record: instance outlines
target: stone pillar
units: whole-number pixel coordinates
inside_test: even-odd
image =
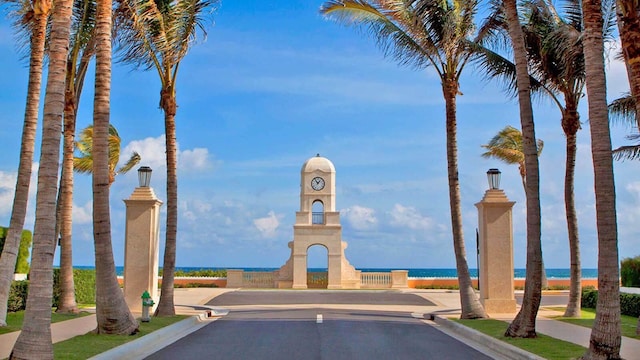
[[[307,258],[306,253],[300,254],[296,253],[298,249],[294,244],[293,267],[293,276],[292,289],[307,289]]]
[[[239,288],[243,287],[243,279],[244,277],[243,272],[245,272],[241,269],[227,269],[227,283],[226,287],[229,288]]]
[[[392,270],[391,273],[391,277],[392,281],[391,288],[395,288],[400,289],[408,288],[408,270]]]
[[[510,201],[502,190],[497,189],[486,190],[484,198],[479,203],[475,204],[478,209],[479,227],[479,275],[480,297],[481,302],[488,313],[514,313],[516,309],[516,302],[514,296],[513,234],[512,223],[512,208],[515,203]]]
[[[141,297],[144,291],[148,291],[155,304],[159,301],[158,290],[158,279],[159,231],[159,215],[162,202],[155,195],[151,187],[137,187],[129,199],[124,200],[126,208],[125,251],[124,276],[124,292],[125,300],[130,310],[135,313],[142,313]],[[150,311],[155,310],[155,306]]]

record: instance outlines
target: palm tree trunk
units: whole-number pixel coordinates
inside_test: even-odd
[[[78,311],[75,296],[75,290],[73,273],[72,252],[72,225],[73,191],[73,170],[75,123],[76,123],[75,112],[76,107],[72,81],[75,71],[71,68],[74,64],[67,63],[67,70],[65,98],[64,125],[64,136],[62,170],[60,189],[60,207],[59,211],[60,237],[60,295],[58,305],[56,312],[65,313],[74,313]]]
[[[44,1],[38,6],[34,6],[34,26],[30,41],[30,54],[29,79],[21,144],[19,165],[14,198],[9,228],[0,260],[0,326],[6,326],[8,298],[15,269],[22,231],[26,215],[36,135],[41,87],[46,25],[52,2]]]
[[[167,211],[165,247],[163,263],[163,274],[160,299],[155,314],[157,316],[171,316],[175,315],[174,297],[174,282],[176,251],[177,223],[177,149],[175,119],[176,109],[176,100],[171,85],[161,91],[161,102],[165,115],[166,153],[167,175]]]
[[[617,0],[616,5],[617,17],[617,21],[622,47],[622,52],[626,63],[631,93],[635,100],[636,110],[636,117],[638,129],[640,130],[640,9],[637,5],[637,1],[627,0]]]
[[[570,285],[569,298],[564,317],[580,317],[581,313],[581,267],[578,228],[578,222],[576,213],[574,197],[574,183],[576,152],[577,148],[576,146],[577,132],[580,127],[579,117],[575,106],[567,106],[564,112],[562,124],[566,137],[566,159],[565,182],[564,186],[565,206],[570,252]]]
[[[473,288],[466,258],[466,253],[462,225],[461,206],[460,187],[458,174],[457,153],[457,130],[456,107],[456,98],[458,91],[458,85],[456,79],[445,79],[443,82],[443,93],[445,98],[446,110],[446,127],[447,149],[448,179],[454,253],[455,254],[457,274],[460,291],[461,311],[461,319],[467,319],[486,318],[487,315]]]
[[[112,0],[99,0],[97,8],[96,37],[97,41],[94,110],[93,167],[93,217],[96,273],[96,301],[97,333],[118,334],[131,334],[137,332],[138,324],[125,302],[123,293],[117,281],[111,241],[111,232],[109,198],[109,169],[108,138],[110,111],[111,61],[111,48]]]
[[[527,235],[527,255],[525,288],[523,302],[519,312],[506,331],[505,336],[516,337],[536,337],[535,322],[541,299],[542,256],[541,245],[541,231],[539,191],[539,177],[538,156],[530,93],[530,86],[523,32],[520,24],[515,0],[504,0],[504,6],[508,21],[509,33],[513,48],[516,68],[518,95],[523,141],[523,151],[525,155],[526,181]]]
[[[66,60],[69,41],[71,14],[71,0],[57,0],[53,9],[51,32],[49,46],[49,66],[44,108],[43,130],[36,202],[36,211],[29,291],[22,330],[14,345],[10,359],[53,359],[53,350],[50,325],[53,278],[52,265],[56,243],[55,239],[56,225],[56,203],[60,154],[61,122],[64,109],[64,99]]]
[[[600,0],[584,0],[582,5],[584,24],[583,40],[585,57],[585,68],[591,138],[591,144],[594,172],[595,199],[598,240],[598,298],[596,308],[596,317],[592,329],[589,348],[582,359],[619,359],[621,342],[620,318],[619,273],[615,188],[611,150],[611,144],[606,95],[606,83],[604,63],[602,4]]]

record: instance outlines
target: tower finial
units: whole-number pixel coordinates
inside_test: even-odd
[[[316,156],[319,157],[320,157],[320,154],[318,152]]]

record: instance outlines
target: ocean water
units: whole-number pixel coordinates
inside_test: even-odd
[[[453,278],[457,277],[457,271],[453,268],[411,268],[407,269],[395,268],[359,268],[363,272],[388,272],[392,270],[409,270],[408,277],[419,278],[423,277],[430,278]],[[186,271],[209,269],[214,270],[225,269],[242,269],[246,271],[270,271],[277,270],[277,268],[259,268],[247,267],[243,268],[235,267],[226,268],[210,267],[178,267],[175,269]],[[570,278],[570,272],[568,268],[546,268],[546,274],[548,279],[566,279]],[[582,278],[597,278],[597,269],[582,269]],[[522,268],[514,269],[514,278],[524,278],[527,272]],[[124,270],[124,266],[117,266],[116,271],[118,275],[122,275]],[[473,268],[469,270],[472,277],[477,277],[477,269]],[[309,268],[309,271],[326,271],[326,268]],[[76,266],[76,268],[87,269],[93,269],[93,266]]]

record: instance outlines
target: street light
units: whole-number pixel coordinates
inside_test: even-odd
[[[487,177],[489,185],[489,189],[491,190],[495,190],[499,189],[500,185],[501,171],[495,168],[492,168],[487,171]]]
[[[138,169],[138,174],[139,186],[142,187],[149,187],[151,178],[152,170],[149,166],[143,166]]]

